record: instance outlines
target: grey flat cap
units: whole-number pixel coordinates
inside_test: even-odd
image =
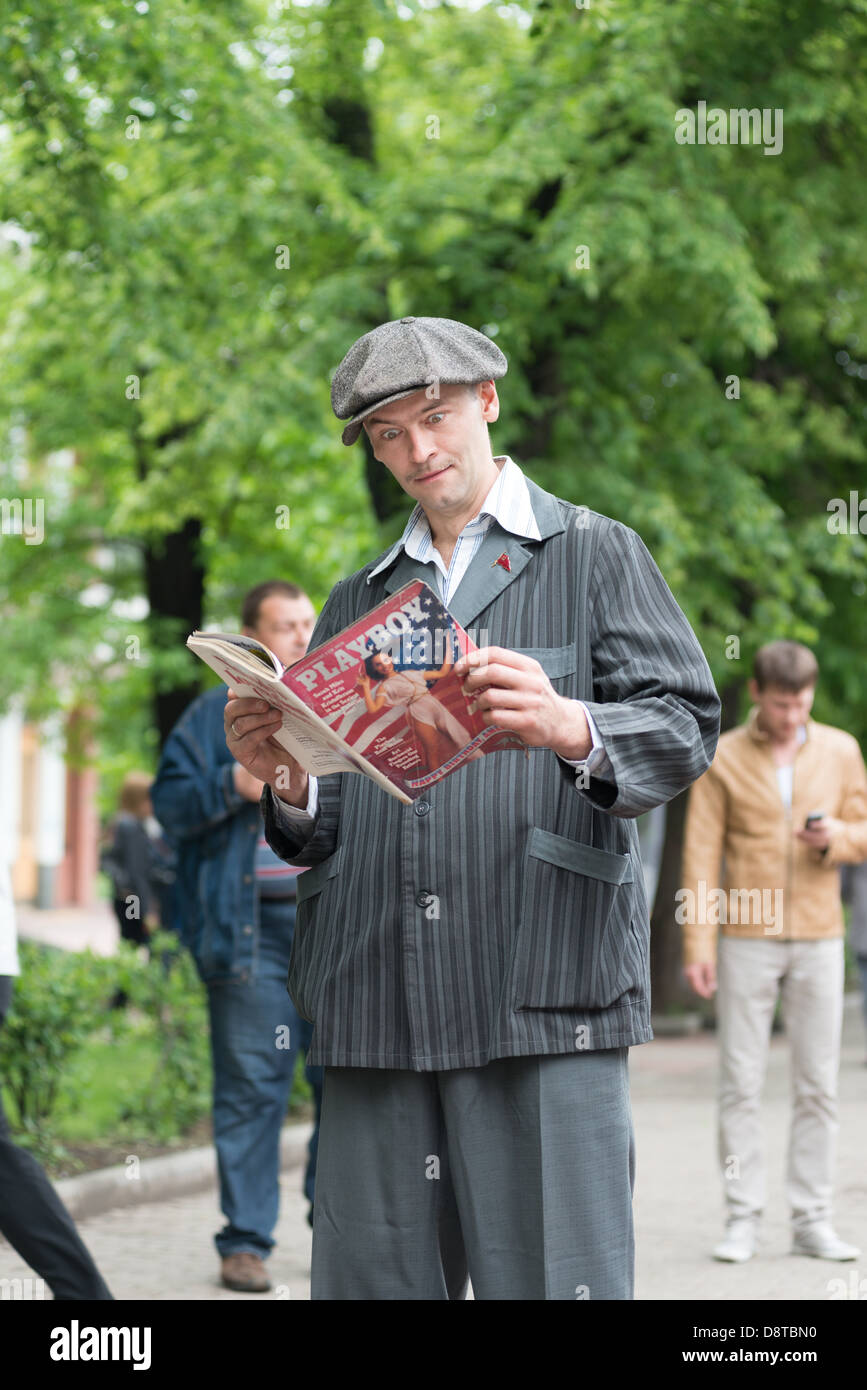
[[[352,445],[359,437],[363,420],[377,408],[391,403],[436,383],[453,384],[499,379],[507,372],[507,360],[495,343],[485,335],[460,322],[444,318],[411,316],[382,324],[356,341],[337,368],[331,386],[332,407],[338,419],[350,419],[342,433],[343,444]]]

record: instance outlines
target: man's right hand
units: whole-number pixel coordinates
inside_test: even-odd
[[[717,989],[717,971],[715,962],[700,962],[684,966],[686,978],[694,992],[704,998],[711,998]]]
[[[281,713],[263,700],[256,698],[238,698],[230,688],[224,713],[224,726],[228,748],[236,760],[255,778],[270,785],[277,796],[288,804],[302,809],[306,808],[308,797],[308,774],[287,751],[273,739],[272,735],[280,728]]]

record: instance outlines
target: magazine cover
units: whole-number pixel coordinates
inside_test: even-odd
[[[516,732],[486,727],[477,705],[481,690],[467,698],[452,668],[460,655],[478,649],[428,585],[417,579],[286,670],[274,653],[256,639],[238,634],[195,632],[186,643],[241,697],[258,696],[282,711],[283,725],[271,736],[311,774],[319,776],[347,771],[363,773],[406,804],[419,797],[425,789],[467,763],[496,750],[519,749],[529,756],[528,747]]]
[[[467,698],[452,668],[461,654],[478,649],[427,584],[416,579],[345,630],[286,670],[282,681],[347,744],[414,800],[428,787],[467,763],[495,750],[516,749],[530,751],[517,733],[487,727],[477,707],[477,692]]]

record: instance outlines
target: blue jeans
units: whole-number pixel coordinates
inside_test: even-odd
[[[296,910],[294,901],[261,900],[258,950],[253,979],[216,981],[208,985],[213,1071],[213,1125],[218,1164],[221,1209],[228,1223],[214,1238],[220,1257],[248,1250],[265,1259],[274,1246],[272,1235],[279,1211],[279,1139],[286,1112],[299,1047],[307,1053],[313,1026],[299,1016],[286,989]],[[316,1098],[316,1123],[310,1143],[304,1186],[305,1196],[313,1203],[323,1068],[306,1067],[306,1075]]]

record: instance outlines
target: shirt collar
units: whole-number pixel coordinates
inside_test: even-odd
[[[769,742],[769,735],[758,725],[759,706],[753,705],[750,709],[747,719],[747,729],[751,737],[758,742]],[[807,739],[809,730],[813,722],[808,716],[806,724],[799,726],[797,733],[797,741],[800,747]]]
[[[506,530],[528,539],[541,540],[541,535],[533,510],[525,476],[516,463],[508,456],[496,456],[494,462],[499,465],[498,475],[485,498],[479,511],[462,529],[461,535],[486,530],[494,519]],[[428,548],[432,540],[430,526],[421,504],[417,503],[407,522],[401,537],[367,575],[367,584],[377,574],[391,565],[403,548],[412,558],[418,558],[422,543]]]

